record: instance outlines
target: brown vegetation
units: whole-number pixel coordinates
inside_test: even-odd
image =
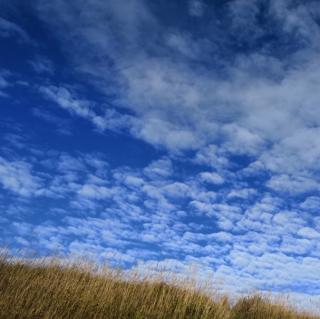
[[[75,266],[62,266],[56,263],[46,264],[15,262],[10,262],[1,258],[0,263],[0,319],[57,318],[81,318],[88,319],[92,318],[123,319],[161,319],[181,318],[234,319],[303,319],[316,318],[302,314],[282,305],[273,303],[259,296],[254,296],[240,299],[235,305],[231,306],[227,298],[214,299],[201,290],[188,288],[178,284],[169,284],[159,280],[140,279],[126,276],[119,271],[111,270],[105,270],[95,274],[91,269]]]

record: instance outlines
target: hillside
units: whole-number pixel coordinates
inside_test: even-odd
[[[83,267],[63,267],[56,264],[33,264],[33,265],[20,262],[9,262],[2,258],[0,262],[0,319],[22,318],[27,319],[48,318],[79,318],[138,319],[142,318],[167,319],[175,318],[208,319],[310,319],[315,317],[299,314],[293,310],[281,305],[274,304],[258,296],[253,296],[241,299],[235,305],[231,306],[227,298],[223,298],[218,301],[208,297],[204,292],[194,290],[190,288],[185,288],[181,285],[167,284],[161,281],[139,280],[125,280],[120,271],[106,270],[98,275]]]

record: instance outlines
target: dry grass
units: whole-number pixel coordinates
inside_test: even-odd
[[[21,262],[10,262],[2,258],[0,262],[0,319],[57,318],[80,318],[135,319],[146,318],[151,319],[192,318],[207,319],[310,319],[315,317],[300,314],[284,306],[272,303],[258,296],[254,296],[241,299],[234,306],[230,306],[228,299],[224,298],[217,300],[212,299],[204,292],[177,284],[168,284],[160,280],[139,279],[132,277],[128,279],[120,271],[106,270],[94,274],[91,268],[73,266],[63,267],[57,263],[45,264],[29,264]]]

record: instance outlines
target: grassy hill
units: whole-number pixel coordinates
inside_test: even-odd
[[[13,318],[22,319],[52,318],[63,319],[73,318],[140,319],[144,318],[153,319],[189,318],[196,319],[292,319],[310,319],[315,317],[302,314],[282,305],[273,303],[258,296],[253,296],[241,299],[232,307],[226,297],[215,301],[204,292],[177,284],[168,284],[158,280],[136,280],[132,277],[128,281],[120,271],[107,270],[102,273],[95,274],[89,269],[74,266],[66,267],[56,264],[29,264],[21,262],[10,262],[0,259],[0,319],[9,319]]]

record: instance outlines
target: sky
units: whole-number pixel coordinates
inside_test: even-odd
[[[12,1],[0,0],[0,245],[13,251],[40,256],[62,255],[80,255],[126,268],[160,266],[171,271],[184,272],[191,265],[197,265],[201,272],[223,284],[226,289],[238,294],[259,290],[291,294],[303,303],[320,304],[320,105],[320,5],[319,1],[271,0],[189,0],[162,1],[132,0],[54,0]]]

